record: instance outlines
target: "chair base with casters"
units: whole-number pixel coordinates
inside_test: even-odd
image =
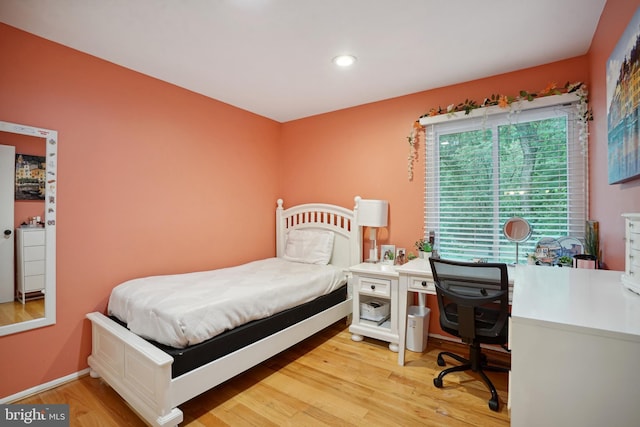
[[[499,411],[499,401],[498,394],[495,387],[484,371],[501,372],[509,372],[509,368],[489,365],[485,354],[481,352],[480,343],[473,343],[470,347],[470,352],[469,359],[447,351],[440,352],[437,357],[437,362],[439,366],[446,366],[443,356],[447,356],[461,363],[461,365],[451,367],[441,371],[437,377],[433,379],[434,387],[443,388],[443,378],[448,374],[454,372],[460,372],[470,370],[479,374],[491,393],[491,397],[488,402],[489,408],[494,411]]]
[[[486,357],[481,350],[481,344],[506,346],[508,339],[508,319],[509,315],[507,266],[503,263],[483,263],[479,264],[449,260],[429,258],[430,264],[434,279],[439,310],[440,325],[443,331],[460,338],[469,348],[469,359],[450,352],[440,352],[437,361],[439,366],[445,366],[444,355],[462,363],[444,370],[433,381],[435,386],[439,388],[443,387],[443,377],[452,372],[460,372],[469,370],[479,374],[492,394],[488,402],[490,410],[499,411],[499,399],[495,387],[484,371],[509,372],[508,368],[489,365]]]

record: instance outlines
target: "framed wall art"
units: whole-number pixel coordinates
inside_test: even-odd
[[[37,156],[21,154],[16,154],[15,175],[15,200],[45,200],[46,166],[46,158],[41,156]]]
[[[608,61],[606,73],[608,137],[608,184],[616,184],[640,177],[640,94],[638,90],[640,83],[640,19],[640,9],[639,7],[619,40]]]

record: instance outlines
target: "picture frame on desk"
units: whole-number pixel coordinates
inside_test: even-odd
[[[382,264],[386,264],[393,265],[395,261],[396,256],[395,245],[381,245],[380,261]]]

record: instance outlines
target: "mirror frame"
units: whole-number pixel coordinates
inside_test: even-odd
[[[43,138],[46,146],[45,152],[47,164],[46,168],[45,211],[45,243],[46,251],[45,274],[45,290],[44,317],[2,326],[0,326],[0,336],[11,334],[51,325],[56,324],[56,205],[57,199],[56,192],[58,183],[57,176],[57,150],[58,142],[57,131],[30,126],[0,121],[0,131]]]
[[[531,236],[533,231],[530,222],[525,219],[521,217],[517,216],[513,216],[506,221],[503,226],[503,234],[507,240],[512,242],[521,243],[527,241]],[[525,237],[521,239],[517,239],[513,238],[507,234],[507,228],[508,224],[512,223],[518,221],[520,221],[526,224],[528,228],[528,231]]]

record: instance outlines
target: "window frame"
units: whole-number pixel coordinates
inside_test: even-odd
[[[439,135],[466,131],[487,129],[486,124],[490,123],[492,128],[502,126],[493,122],[500,120],[507,124],[518,124],[522,116],[522,123],[549,118],[551,111],[567,113],[567,138],[569,146],[567,157],[567,168],[577,168],[569,173],[569,194],[567,206],[569,218],[567,235],[583,241],[585,221],[588,217],[588,147],[586,121],[578,120],[579,116],[578,106],[579,97],[574,93],[539,98],[532,101],[520,101],[511,105],[507,109],[494,106],[475,109],[466,114],[462,112],[431,117],[420,118],[420,124],[425,127],[425,169],[424,214],[423,222],[425,239],[433,239],[436,248],[440,248],[440,215],[438,209],[439,194],[431,201],[434,184],[439,192],[439,163],[437,159],[438,139]],[[515,245],[505,241],[502,231],[503,224],[494,222],[495,228],[487,234],[492,235],[493,245],[500,245],[498,257],[506,260],[511,252],[516,253]],[[562,237],[535,235],[535,227],[534,234],[526,246],[531,246],[535,237]],[[497,158],[499,145],[494,142],[494,165]],[[477,257],[470,251],[469,260]],[[510,247],[502,249],[506,242]],[[493,186],[499,186],[499,179]],[[499,211],[499,204],[494,208]],[[494,140],[499,136],[494,134]]]

